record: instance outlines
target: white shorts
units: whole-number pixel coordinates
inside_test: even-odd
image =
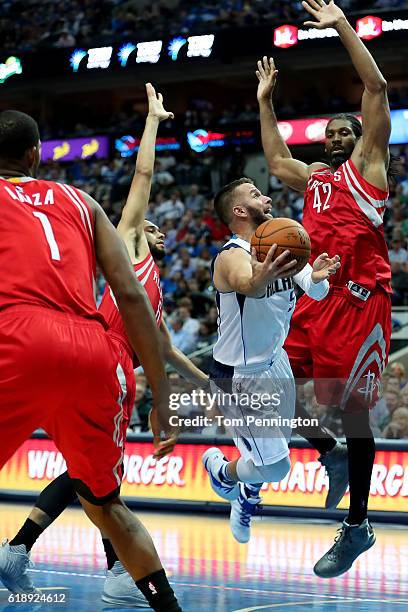
[[[226,427],[245,461],[251,460],[258,466],[274,464],[289,455],[288,445],[292,431],[290,423],[279,423],[285,418],[287,422],[294,418],[295,410],[296,393],[295,382],[286,352],[282,349],[278,358],[271,364],[266,363],[234,369],[231,382],[231,390],[232,396],[238,398],[238,402],[231,401],[225,393],[226,387],[222,384],[222,392],[216,376],[212,376],[211,384],[220,397],[225,398],[217,404],[221,413],[226,419],[234,419],[233,425]],[[252,419],[266,420],[267,424],[258,424]],[[279,424],[269,425],[269,421],[278,421]],[[256,401],[259,397],[262,401]]]

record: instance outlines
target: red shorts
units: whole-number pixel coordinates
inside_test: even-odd
[[[136,383],[135,374],[133,369],[134,365],[133,360],[134,354],[129,353],[128,344],[126,340],[120,335],[111,329],[108,330],[108,334],[112,341],[116,346],[120,354],[126,353],[128,356],[132,364],[132,368],[128,371],[119,372],[118,378],[121,385],[122,391],[125,397],[123,404],[123,418],[122,423],[124,439],[126,442],[126,436],[127,430],[132,414],[135,402],[136,390]]]
[[[333,287],[326,298],[318,302],[306,296],[300,298],[292,318],[290,332],[285,345],[295,377],[314,379],[316,398],[319,403],[327,405],[340,405],[343,409],[354,410],[372,405],[377,399],[381,376],[387,364],[389,351],[391,331],[391,303],[389,295],[380,288],[376,289],[366,302],[350,294],[348,288]]]
[[[124,440],[122,422],[127,399],[119,381],[120,374],[130,381],[133,374],[132,364],[127,352],[123,350],[112,340],[99,322],[35,307],[14,307],[0,313],[0,416],[0,469],[22,443],[37,428],[45,429],[65,458],[68,470],[78,493],[91,502],[100,504],[118,495],[122,474]]]

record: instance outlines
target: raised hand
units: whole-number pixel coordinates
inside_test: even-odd
[[[170,119],[174,119],[174,114],[165,110],[163,106],[163,97],[161,93],[156,94],[156,91],[151,83],[146,83],[146,92],[148,97],[149,111],[149,117],[156,117],[160,121]]]
[[[278,74],[278,71],[275,66],[273,58],[268,58],[265,55],[262,60],[257,61],[258,70],[255,71],[259,81],[257,93],[257,97],[258,101],[265,100],[269,100],[274,90]]]
[[[334,2],[330,1],[327,3],[323,0],[302,0],[302,5],[309,14],[317,20],[315,21],[305,21],[303,25],[321,29],[332,27],[336,28],[337,24],[346,17],[343,12]]]
[[[311,276],[314,283],[318,283],[328,279],[331,275],[335,274],[340,267],[340,258],[337,254],[331,259],[326,252],[317,257],[313,264],[313,271]]]

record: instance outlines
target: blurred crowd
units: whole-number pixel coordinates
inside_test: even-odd
[[[128,99],[120,107],[107,110],[79,97],[77,100],[71,100],[62,109],[58,106],[53,114],[49,113],[46,120],[41,120],[42,140],[58,138],[79,137],[96,134],[137,135],[143,132],[145,117],[135,99]],[[186,99],[184,112],[178,111],[174,119],[161,124],[160,135],[165,136],[181,135],[199,128],[211,131],[225,132],[245,129],[259,132],[259,108],[255,100],[256,76],[250,75],[253,80],[253,87],[248,89],[248,93],[234,96],[227,108],[202,97],[196,96]],[[294,119],[307,116],[316,117],[344,112],[359,111],[359,105],[346,97],[342,86],[324,88],[321,82],[312,83],[299,83],[294,93],[288,94],[278,87],[274,99],[275,108],[279,120]],[[388,92],[390,109],[408,109],[408,86],[402,83],[397,86],[390,86]],[[166,102],[172,109],[174,101],[172,95],[166,96]]]
[[[24,52],[50,46],[61,48],[107,44],[137,35],[139,39],[196,33],[203,33],[220,28],[249,26],[303,19],[305,12],[299,0],[197,0],[193,2],[186,0],[163,0],[148,3],[142,0],[43,0],[38,11],[38,0],[2,0],[2,11],[0,17],[0,36],[2,48],[13,53],[17,51]],[[357,11],[408,7],[408,0],[337,0],[338,4],[347,11]]]
[[[158,152],[153,176],[151,196],[147,214],[147,218],[158,225],[165,235],[166,257],[158,263],[161,271],[166,319],[174,345],[187,354],[193,353],[195,363],[205,371],[209,366],[211,347],[217,338],[217,313],[210,269],[211,260],[229,236],[228,229],[215,217],[212,199],[214,192],[222,185],[245,174],[246,157],[242,152],[216,157],[212,149],[208,149],[203,153]],[[41,166],[39,178],[57,181],[67,181],[89,193],[98,200],[114,224],[118,222],[133,176],[135,159],[116,156],[112,160],[80,161],[67,164],[50,163]],[[385,230],[389,244],[395,304],[408,304],[408,182],[407,149],[399,148],[393,152],[400,156],[401,174],[396,184],[392,186],[388,205],[385,215]],[[408,432],[403,423],[408,423],[408,389],[404,372],[400,375],[397,387],[394,374],[385,380],[384,398],[374,412],[376,434],[387,437],[408,437]],[[272,199],[274,216],[302,220],[303,196],[289,189],[271,177],[269,193]],[[139,381],[138,409],[131,424],[138,429],[148,426],[146,417],[150,403],[149,390]],[[337,434],[340,423],[339,416],[329,412],[324,415],[328,428]],[[317,414],[321,409],[313,398],[315,394],[305,388],[305,401]],[[103,292],[104,282],[101,276],[99,282],[99,293]]]

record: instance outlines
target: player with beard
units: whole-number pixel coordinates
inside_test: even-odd
[[[334,545],[315,565],[314,570],[318,576],[327,578],[337,576],[347,571],[358,556],[374,544],[375,536],[367,517],[367,510],[371,476],[375,453],[375,444],[369,422],[369,409],[376,400],[381,376],[388,359],[391,329],[391,275],[387,246],[383,231],[383,216],[388,196],[388,174],[393,173],[388,146],[391,128],[386,82],[374,60],[338,6],[332,2],[327,4],[322,0],[309,0],[301,5],[316,19],[305,24],[319,29],[331,27],[335,28],[364,86],[362,98],[362,124],[352,115],[338,114],[328,122],[325,135],[325,150],[328,162],[308,165],[294,159],[280,134],[272,102],[272,96],[278,72],[272,58],[258,62],[258,89],[263,147],[271,173],[289,186],[305,194],[303,223],[311,238],[312,258],[323,249],[339,253],[342,261],[341,271],[332,281],[328,297],[324,303],[313,302],[307,295],[301,298],[292,319],[291,330],[285,346],[296,378],[314,378],[317,401],[322,404],[340,407],[347,444],[350,494],[350,509]],[[310,443],[323,455],[323,464],[336,442],[329,437],[319,437],[321,430],[308,435]]]
[[[297,261],[288,261],[289,250],[272,260],[277,245],[272,246],[263,263],[258,262],[250,247],[251,236],[260,224],[271,218],[271,199],[260,192],[250,179],[243,178],[226,185],[215,197],[215,209],[221,221],[229,227],[233,235],[213,261],[212,269],[218,310],[218,339],[214,347],[210,378],[213,391],[219,395],[218,408],[225,417],[236,420],[232,429],[234,441],[240,453],[239,460],[229,462],[218,448],[208,449],[203,456],[203,464],[209,474],[212,488],[222,498],[231,501],[231,528],[235,538],[242,543],[249,541],[251,518],[260,502],[259,491],[264,482],[278,482],[284,478],[290,467],[288,442],[291,435],[290,419],[294,416],[296,395],[294,378],[283,346],[289,330],[290,321],[295,305],[294,281],[300,286],[312,300],[321,300],[327,295],[329,288],[328,278],[340,268],[339,257],[330,258],[326,252],[317,257],[312,266],[308,264],[300,273],[294,274]],[[268,421],[265,426],[258,427],[248,419],[255,416]],[[278,417],[286,419],[280,427],[269,421]],[[254,397],[263,398],[259,406]],[[231,402],[228,394],[233,394]]]
[[[160,272],[156,263],[165,257],[164,235],[156,225],[144,219],[148,205],[154,164],[156,139],[159,123],[174,116],[164,109],[161,94],[157,95],[151,84],[146,84],[149,112],[136,163],[136,169],[128,197],[117,229],[125,242],[136,275],[146,292],[153,309],[163,343],[164,358],[178,373],[197,386],[208,384],[208,377],[202,372],[180,351],[172,345],[169,332],[162,318],[163,297],[160,282]],[[15,537],[0,548],[0,578],[9,589],[17,593],[31,593],[35,591],[34,586],[26,571],[29,565],[29,552],[38,538],[77,496],[68,472],[64,472],[43,490],[29,516]],[[102,598],[107,603],[119,605],[135,605],[139,608],[151,608],[119,560],[108,538],[102,535],[108,568]],[[109,332],[132,358],[134,367],[140,365],[133,351],[111,289],[107,285],[99,309],[110,327]],[[133,379],[121,380],[121,384],[128,392],[125,406],[124,435],[133,409],[135,392],[133,375]],[[170,439],[162,443],[158,434],[155,438],[156,457],[160,457],[172,450],[175,441]]]

